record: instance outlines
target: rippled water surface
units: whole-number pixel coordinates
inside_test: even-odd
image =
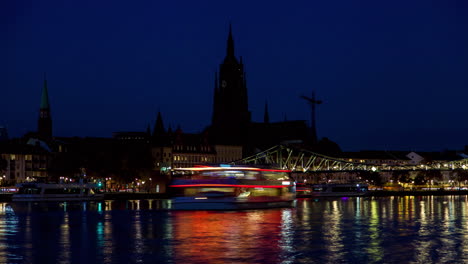
[[[0,203],[0,263],[399,263],[468,263],[468,196],[422,196],[416,197],[347,198],[308,199],[298,200],[295,208],[237,211],[168,211],[160,209],[164,201],[154,200],[90,202],[82,203]]]

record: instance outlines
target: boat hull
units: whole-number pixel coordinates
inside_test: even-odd
[[[85,201],[102,200],[104,197],[104,195],[83,196],[75,195],[48,195],[46,196],[42,195],[16,194],[12,196],[12,201],[17,202],[24,202],[45,201]]]
[[[273,208],[290,207],[294,207],[294,200],[266,200],[244,201],[233,198],[209,199],[199,199],[192,197],[179,197],[171,199],[169,208],[172,210],[237,210],[260,209]]]

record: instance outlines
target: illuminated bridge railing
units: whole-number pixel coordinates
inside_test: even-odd
[[[283,169],[288,169],[295,172],[317,172],[362,171],[385,171],[408,170],[461,170],[468,169],[468,159],[463,159],[454,161],[440,162],[434,162],[427,164],[412,165],[410,164],[380,164],[353,162],[344,159],[331,157],[307,150],[284,145],[278,145],[271,148],[237,161],[232,162],[231,164],[273,165]]]

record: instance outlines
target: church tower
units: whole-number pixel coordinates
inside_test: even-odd
[[[230,25],[227,43],[227,51],[223,62],[220,66],[219,71],[215,76],[214,99],[213,106],[212,127],[212,135],[216,144],[241,145],[246,142],[248,128],[250,121],[250,113],[248,109],[248,100],[247,91],[244,68],[241,57],[240,61],[235,57],[234,48],[234,42]]]
[[[52,138],[52,122],[49,102],[48,95],[47,80],[45,75],[44,77],[44,86],[42,91],[38,123],[38,128],[37,132],[39,137],[46,140]]]

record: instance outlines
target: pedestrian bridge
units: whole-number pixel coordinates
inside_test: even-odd
[[[296,172],[325,172],[382,171],[413,170],[413,171],[434,170],[446,171],[453,170],[464,170],[468,169],[468,159],[463,159],[452,161],[437,161],[425,164],[409,164],[409,162],[403,160],[395,162],[396,164],[378,164],[362,162],[355,162],[349,161],[343,158],[335,158],[292,146],[286,145],[278,145],[268,149],[237,161],[232,162],[231,164],[272,165],[283,169],[287,169]]]

